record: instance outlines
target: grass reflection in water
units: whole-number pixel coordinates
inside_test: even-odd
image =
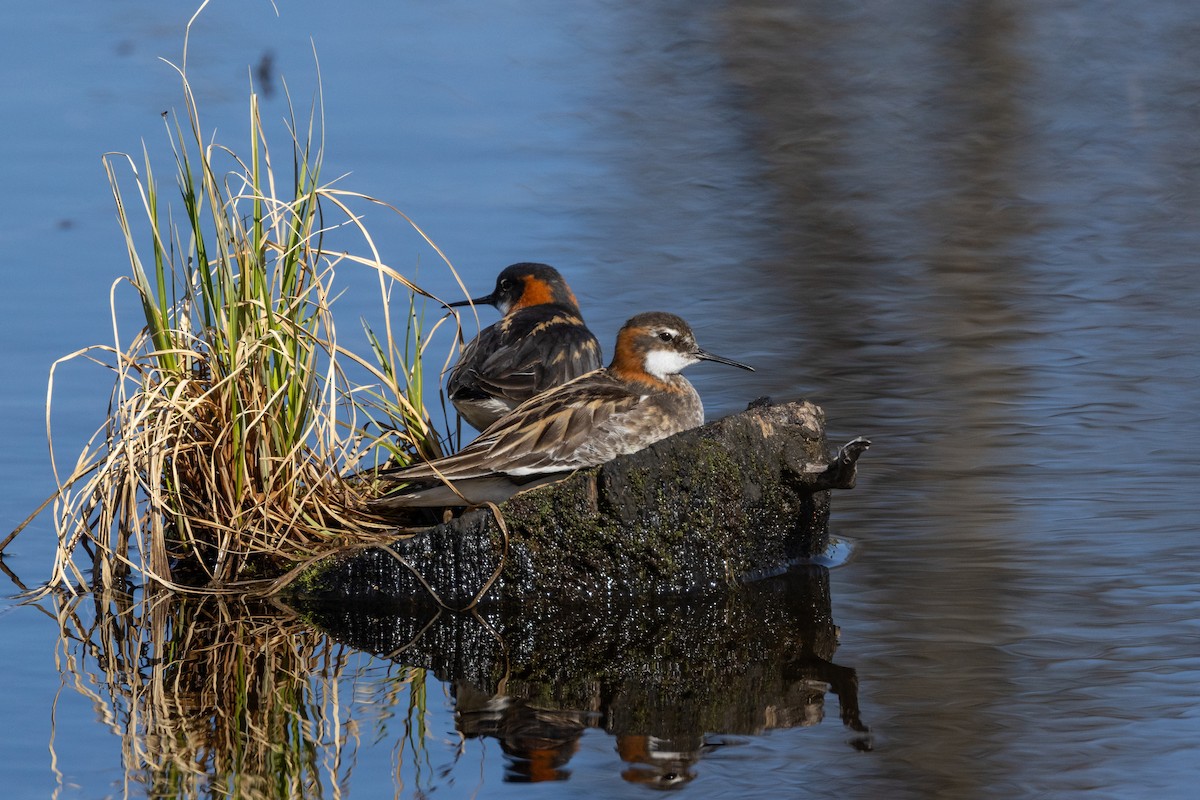
[[[407,750],[412,760],[424,757],[425,671],[372,661],[363,669],[353,651],[334,643],[286,610],[267,604],[212,597],[194,598],[162,591],[123,595],[59,600],[55,608],[62,632],[57,662],[65,683],[92,700],[102,722],[120,738],[127,793],[157,798],[193,798],[217,796],[265,798],[342,796],[349,784],[368,707],[379,729],[398,718],[402,724],[388,728],[397,739],[397,771]],[[368,703],[346,688],[366,678],[373,691]]]

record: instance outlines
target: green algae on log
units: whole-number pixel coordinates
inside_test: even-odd
[[[739,413],[663,440],[643,450],[515,496],[499,506],[508,533],[503,532],[489,509],[474,510],[386,547],[374,547],[331,556],[309,567],[288,590],[311,601],[402,605],[434,599],[451,608],[462,608],[477,600],[559,599],[684,593],[780,572],[792,564],[823,555],[828,547],[829,489],[854,486],[856,460],[869,443],[858,438],[832,456],[826,449],[823,411],[806,401],[774,405],[762,400]]]

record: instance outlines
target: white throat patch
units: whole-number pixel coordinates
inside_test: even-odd
[[[698,360],[693,356],[675,350],[661,349],[655,349],[648,352],[645,357],[644,367],[645,371],[660,380],[665,380],[672,375],[680,373],[683,369]]]

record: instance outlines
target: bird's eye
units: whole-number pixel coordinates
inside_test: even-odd
[[[658,334],[658,339],[663,342],[669,342],[673,340],[674,336],[673,332],[667,331],[660,331]]]
[[[500,289],[503,291],[508,291],[512,289],[513,283],[511,279],[503,279],[500,283]]]

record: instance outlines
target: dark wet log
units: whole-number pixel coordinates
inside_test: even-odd
[[[829,489],[853,487],[857,459],[868,443],[857,439],[832,456],[826,450],[822,409],[808,402],[772,405],[762,400],[744,411],[660,442],[644,450],[513,497],[499,507],[507,526],[507,536],[489,510],[475,510],[385,548],[374,548],[331,557],[313,566],[292,586],[290,591],[334,602],[403,603],[433,596],[449,607],[466,607],[495,576],[484,599],[568,598],[682,593],[776,573],[793,564],[822,555],[828,548]]]

